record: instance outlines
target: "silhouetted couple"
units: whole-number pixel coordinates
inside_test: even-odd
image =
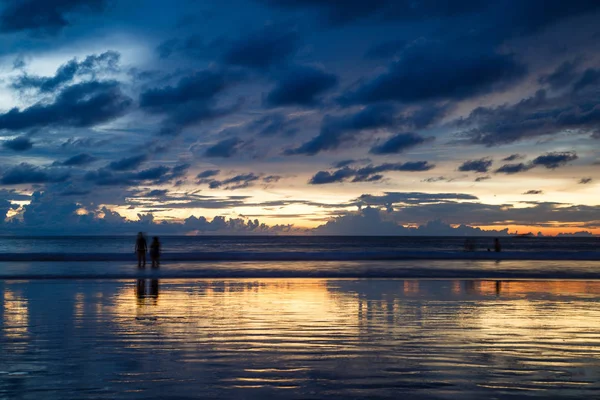
[[[138,268],[144,268],[146,265],[146,254],[148,250],[147,243],[145,238],[142,232],[139,232],[137,238],[135,248],[135,253],[137,254],[138,264]],[[152,268],[158,268],[159,264],[160,252],[161,252],[159,238],[155,236],[150,246],[150,255],[152,264]]]

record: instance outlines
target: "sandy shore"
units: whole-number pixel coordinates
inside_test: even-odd
[[[600,391],[600,308],[600,281],[523,281],[271,279],[197,280],[87,280],[0,281],[0,398],[22,399],[189,398],[397,398],[400,392],[408,398],[521,398],[528,397],[591,398]]]

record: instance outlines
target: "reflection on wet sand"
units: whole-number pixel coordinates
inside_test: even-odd
[[[399,389],[409,397],[464,398],[551,396],[555,398],[587,396],[600,388],[600,310],[597,306],[600,290],[600,282],[457,281],[281,279],[199,280],[140,280],[75,283],[57,282],[51,291],[35,290],[35,283],[19,282],[3,285],[3,323],[0,335],[3,345],[9,344],[15,328],[25,328],[24,352],[8,351],[4,361],[0,361],[0,395],[12,395],[1,372],[9,363],[30,372],[23,380],[24,390],[44,390],[58,398],[76,398],[77,390],[93,390],[96,397],[110,398],[126,392],[129,399],[165,395],[185,397],[199,389],[213,397],[256,397],[283,398],[362,397],[397,398]],[[60,307],[71,311],[72,320],[55,319]],[[14,307],[20,307],[28,319],[15,318]],[[74,383],[68,387],[54,384],[62,379]],[[32,365],[46,372],[32,373]]]

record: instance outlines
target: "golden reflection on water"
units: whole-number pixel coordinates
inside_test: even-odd
[[[3,313],[2,317],[3,321],[3,328],[2,333],[4,337],[10,339],[23,340],[29,337],[28,327],[29,325],[29,311],[27,298],[18,291],[12,291],[9,284],[5,284],[3,292]],[[11,350],[17,351],[22,350],[17,341],[9,343],[12,343]]]

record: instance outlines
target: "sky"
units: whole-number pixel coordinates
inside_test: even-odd
[[[99,234],[144,231],[166,234],[286,234],[451,235],[528,233],[550,235],[584,233],[600,234],[599,178],[600,110],[600,2],[594,0],[462,1],[410,0],[220,0],[5,0],[0,2],[0,203],[2,232],[11,234]]]

